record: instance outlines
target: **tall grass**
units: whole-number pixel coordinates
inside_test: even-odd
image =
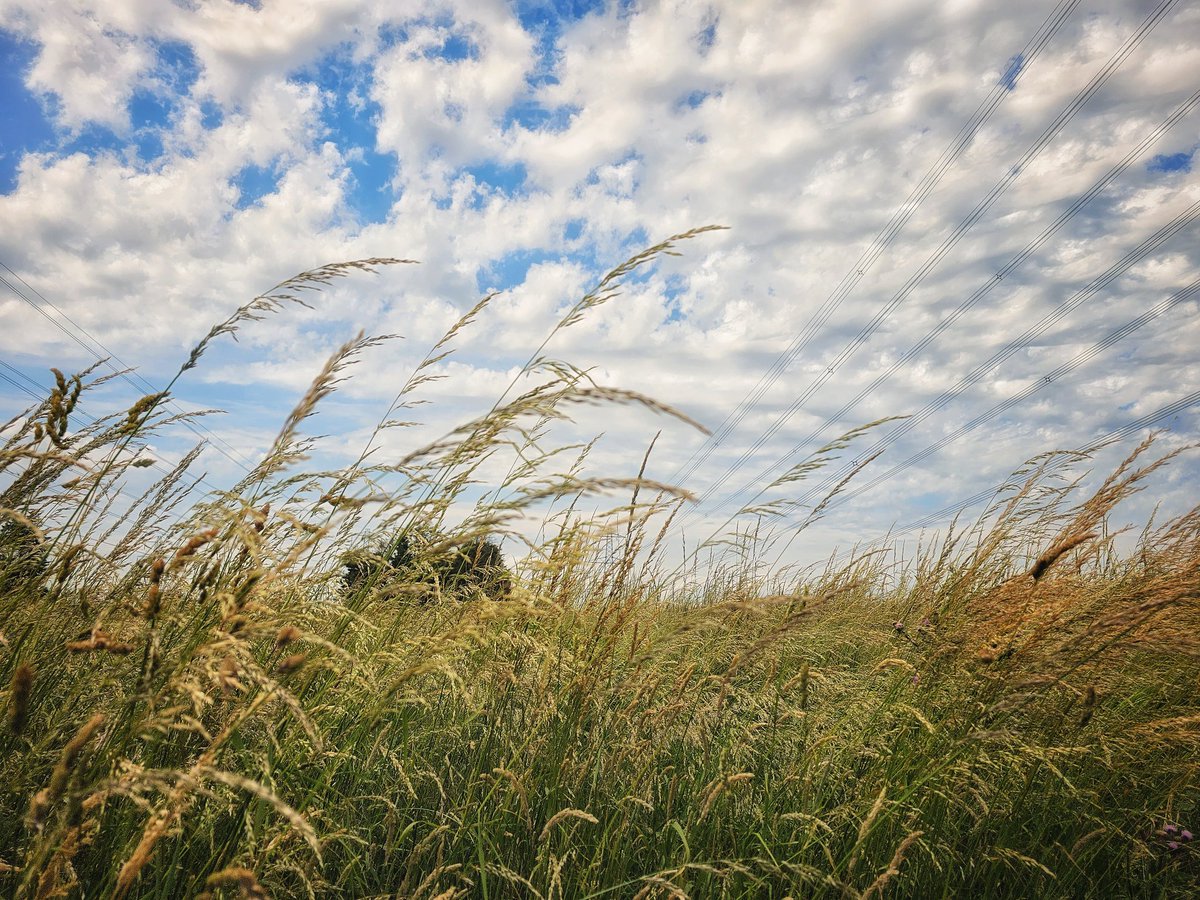
[[[1171,461],[1144,441],[1092,495],[1058,479],[1071,454],[1035,457],[976,524],[954,531],[899,569],[869,552],[803,577],[773,574],[758,565],[765,535],[738,531],[725,564],[686,589],[662,561],[662,540],[687,492],[634,475],[584,476],[588,447],[549,447],[549,427],[580,404],[636,404],[684,418],[646,397],[593,384],[585,371],[537,352],[493,409],[433,443],[380,463],[375,441],[414,406],[459,333],[487,308],[485,298],[422,361],[355,462],[338,472],[300,472],[311,445],[301,426],[373,340],[360,335],[335,352],[257,467],[233,488],[186,509],[192,453],[135,499],[121,499],[144,442],[174,422],[160,394],[82,428],[72,418],[104,376],[61,377],[48,400],[8,424],[0,462],[8,485],[0,497],[0,676],[6,713],[0,739],[0,890],[5,896],[562,897],[1188,896],[1197,888],[1200,860],[1188,829],[1199,826],[1200,510],[1145,530],[1131,553],[1119,556],[1106,526],[1111,511]],[[510,597],[420,601],[383,565],[349,589],[338,582],[344,553],[420,533],[429,555],[502,534],[526,544]],[[400,261],[374,260],[302,274],[250,303],[200,342],[180,373],[196,365],[210,341],[344,273]],[[622,277],[699,232],[687,232],[634,257],[567,313],[556,332],[615,296]],[[507,474],[482,497],[472,486],[485,464]],[[581,497],[612,495],[610,513],[583,517]],[[530,541],[520,517],[543,516],[540,538]],[[449,513],[471,497],[476,502],[461,523]]]

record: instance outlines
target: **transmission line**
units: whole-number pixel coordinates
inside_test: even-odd
[[[888,435],[876,443],[864,456],[872,455],[885,449],[943,408],[1024,347],[1031,345],[1047,330],[1082,305],[1092,299],[1131,268],[1141,262],[1179,233],[1195,223],[1200,217],[1200,200],[1131,251],[1099,277],[1074,294],[1015,339],[1013,339],[915,414],[898,423]],[[819,484],[798,501],[802,503],[811,499],[823,489]],[[825,480],[831,484],[839,477],[834,475]]]
[[[734,431],[770,388],[804,350],[833,314],[892,243],[947,171],[969,147],[975,136],[1003,101],[1015,88],[1015,82],[1032,64],[1065,23],[1078,4],[1078,0],[1065,0],[1058,4],[1018,55],[1022,66],[1015,74],[1000,79],[905,200],[838,284],[811,319],[738,405],[690,457],[670,476],[673,482],[684,483]]]
[[[721,476],[702,493],[694,507],[685,514],[684,519],[697,515],[700,508],[799,410],[874,333],[929,275],[962,238],[1007,190],[1027,166],[1042,153],[1049,144],[1103,86],[1175,5],[1179,0],[1162,0],[1136,30],[1045,129],[1021,157],[989,191],[941,244],[909,278],[906,282],[823,371]],[[681,520],[673,530],[684,528],[685,521]]]
[[[0,372],[0,379],[16,389],[23,392],[39,403],[43,401],[45,396],[45,389],[35,380],[16,367],[0,358],[0,368],[7,369],[12,375]],[[73,414],[89,425],[96,425],[100,420],[79,409]],[[202,476],[195,476],[197,484],[203,484],[216,494],[222,490]],[[156,458],[149,466],[165,476],[171,474],[171,469],[165,468]]]
[[[108,366],[115,374],[143,395],[157,393],[156,387],[139,374],[95,337],[1,260],[0,267],[40,299],[45,306],[53,310],[61,319],[53,317],[38,303],[5,276],[0,273],[0,281],[86,352]],[[210,446],[244,471],[252,472],[252,464],[233,447],[209,429],[185,419],[183,424],[196,435],[209,442]],[[184,411],[172,400],[167,401],[178,413]],[[62,320],[68,322],[78,333],[73,332],[64,325]],[[93,346],[86,344],[79,334],[87,338]]]
[[[1179,398],[1102,436],[1079,451],[1082,454],[1090,454],[1111,443],[1123,440],[1167,418],[1194,407],[1200,406],[1200,390]],[[1000,491],[1012,485],[1012,477],[1002,482],[926,515],[867,543],[865,547],[877,546],[893,536],[905,534],[929,527],[995,496]],[[843,559],[854,554],[856,550],[850,549],[836,555],[836,559]]]
[[[827,418],[805,438],[797,443],[784,455],[746,485],[725,496],[715,508],[722,509],[757,481],[769,481],[772,475],[786,468],[790,461],[834,424],[840,421],[856,406],[874,392],[904,366],[924,352],[926,348],[1038,250],[1058,231],[1118,177],[1150,147],[1200,103],[1200,90],[1182,104],[1085,193],[1079,197],[1052,223],[961,303],[933,329],[911,347],[869,385]]]
[[[905,470],[934,455],[987,422],[1004,413],[1083,366],[1102,353],[1163,314],[1200,295],[1200,278],[1113,331],[1065,363],[1031,382],[1019,392],[995,404],[986,411],[975,416],[954,430],[879,476],[832,501],[826,509],[834,509],[846,504]],[[786,552],[795,533],[780,552]]]
[[[1200,217],[1200,201],[1198,201],[1123,257],[1099,277],[1074,294],[1015,339],[1009,342],[986,361],[978,365],[952,388],[944,392],[917,413],[903,420],[885,437],[838,472],[829,476],[795,501],[797,505],[811,504],[818,496],[826,495],[855,471],[864,460],[872,459],[927,418],[940,410],[994,369],[1081,305],[1085,303]],[[848,495],[843,495],[829,507],[839,506],[937,451],[928,448]],[[726,518],[693,552],[692,556],[716,537],[750,505],[762,497],[772,485],[761,489],[735,512]]]

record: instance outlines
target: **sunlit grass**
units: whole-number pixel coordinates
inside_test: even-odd
[[[898,569],[876,553],[783,581],[758,571],[744,531],[728,563],[701,585],[680,583],[661,560],[663,532],[687,491],[634,478],[583,476],[587,448],[552,447],[551,425],[581,403],[635,403],[683,419],[648,398],[591,384],[585,372],[537,352],[492,411],[435,442],[383,463],[368,451],[339,472],[299,474],[309,447],[300,427],[372,340],[359,336],[330,359],[260,465],[235,487],[174,520],[187,493],[190,456],[134,502],[116,502],[151,435],[173,424],[158,395],[86,428],[72,418],[97,381],[62,377],[52,397],[5,429],[0,557],[0,670],[6,713],[0,739],[0,892],[7,896],[546,897],[1190,896],[1200,872],[1190,829],[1199,825],[1200,511],[1148,530],[1128,555],[1118,555],[1105,527],[1110,512],[1169,463],[1146,441],[1092,495],[1078,496],[1055,477],[1070,455],[1036,457],[982,518]],[[503,594],[437,579],[457,551],[501,534],[527,545]],[[209,341],[356,266],[317,269],[265,294],[204,339],[180,372],[196,365]],[[372,440],[397,421],[486,302],[452,328],[397,396]],[[568,312],[560,329],[612,298],[621,278],[691,233],[635,257]],[[462,522],[449,520],[487,461],[516,460]],[[373,546],[377,564],[344,581],[346,553]],[[388,568],[403,535],[420,535],[420,559]],[[578,499],[612,494],[612,512],[581,518]],[[544,521],[537,541],[523,525],[534,513]]]

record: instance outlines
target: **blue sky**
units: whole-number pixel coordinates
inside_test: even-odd
[[[876,467],[887,472],[1063,365],[1197,278],[1196,226],[1189,219],[1057,319],[1055,310],[1180,216],[1200,197],[1195,164],[1200,116],[1191,108],[1156,133],[1200,81],[1200,10],[1175,3],[1090,94],[1087,89],[1155,8],[1150,2],[949,4],[920,0],[883,4],[756,2],[330,2],[51,4],[6,0],[0,7],[0,261],[10,269],[0,306],[3,404],[15,415],[52,366],[82,368],[96,340],[152,384],[164,384],[195,339],[242,301],[297,271],[334,260],[390,254],[421,262],[338,284],[311,309],[285,313],[220,346],[178,390],[179,403],[227,410],[205,426],[237,459],[255,459],[330,351],[359,329],[405,337],[368,358],[318,422],[321,461],[351,455],[395,387],[453,319],[487,291],[502,291],[476,329],[464,335],[413,435],[435,434],[488,406],[563,311],[608,268],[661,236],[714,222],[731,228],[690,242],[551,348],[608,383],[652,394],[718,431],[719,442],[640,412],[598,411],[563,430],[563,441],[604,433],[592,460],[597,469],[630,476],[649,437],[664,427],[650,474],[712,497],[688,517],[694,540],[718,529],[781,468],[839,432],[882,416],[934,411],[890,438]],[[1187,298],[1030,396],[831,515],[798,554],[808,555],[921,518],[1001,480],[1025,458],[1050,447],[1081,446],[1200,388],[1200,318]],[[1196,409],[1172,412],[1168,447],[1196,439]],[[1195,483],[1196,466],[1182,461],[1165,476],[1164,499]],[[204,458],[215,480],[235,480],[238,464],[211,450]],[[132,403],[135,387],[118,381],[94,402]],[[1005,343],[1047,316],[1051,323],[1006,356]],[[169,462],[195,435],[154,448]]]

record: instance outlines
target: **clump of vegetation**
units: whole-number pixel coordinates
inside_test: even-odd
[[[483,597],[493,600],[507,599],[512,589],[512,572],[506,564],[501,546],[490,538],[472,538],[459,545],[446,537],[401,533],[388,545],[375,552],[359,549],[346,554],[342,584],[346,591],[385,590],[397,596],[414,598],[422,602],[433,602],[443,598],[472,599]]]
[[[0,526],[0,592],[5,592],[39,587],[47,576],[48,555],[44,537],[37,525],[18,512],[10,509],[10,518]]]
[[[811,573],[764,575],[753,565],[754,545],[739,545],[740,563],[699,584],[677,581],[662,563],[662,536],[687,492],[638,477],[584,477],[585,448],[548,449],[547,431],[579,403],[633,403],[683,418],[642,396],[592,384],[586,372],[537,352],[523,370],[520,393],[438,441],[383,464],[370,451],[339,472],[298,473],[309,444],[299,430],[355,358],[378,342],[360,335],[335,353],[283,427],[269,454],[239,484],[170,520],[188,492],[191,454],[139,495],[115,504],[151,435],[177,420],[156,393],[125,413],[78,425],[74,411],[102,380],[85,373],[7,427],[0,459],[8,521],[36,523],[37,540],[3,531],[5,588],[0,598],[0,757],[0,892],[6,896],[565,897],[1192,896],[1200,878],[1197,690],[1200,665],[1200,509],[1146,531],[1130,554],[1119,555],[1105,525],[1112,511],[1170,462],[1147,440],[1091,495],[1059,477],[1079,455],[1037,456],[979,519],[897,568],[870,552]],[[390,587],[429,564],[443,593],[457,574],[476,579],[490,537],[521,540],[518,516],[543,515],[542,536],[514,566],[507,603],[399,603]],[[375,260],[307,272],[246,305],[199,343],[180,373],[195,365],[209,342],[350,272],[400,261]],[[485,298],[429,353],[379,424],[394,429]],[[621,279],[692,233],[661,244],[618,268],[569,311],[555,332],[614,296]],[[345,555],[367,530],[423,543],[383,547],[345,588]],[[480,463],[516,445],[518,460],[492,494],[471,494]],[[582,498],[618,494],[610,512],[581,518]],[[473,510],[451,527],[450,508]],[[610,534],[621,552],[602,553]]]

